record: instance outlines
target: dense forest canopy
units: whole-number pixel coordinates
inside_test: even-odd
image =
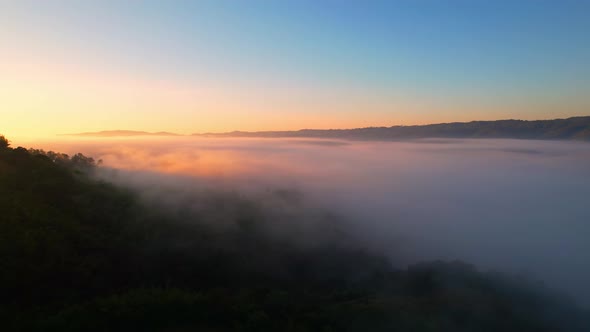
[[[9,147],[10,146],[10,142],[2,135],[0,135],[0,149],[5,149]]]
[[[134,191],[96,179],[93,175],[100,162],[81,154],[72,155],[10,146],[9,141],[0,135],[0,317],[3,331],[519,331],[588,331],[590,315],[566,298],[530,281],[497,273],[479,271],[472,265],[461,262],[425,262],[406,267],[394,267],[385,257],[367,250],[348,232],[338,216],[328,213],[319,215],[323,240],[311,245],[302,245],[272,231],[274,221],[264,210],[264,205],[243,195],[211,192],[206,203],[233,210],[228,227],[216,227],[208,220],[212,215],[191,211],[166,211],[144,203]],[[301,198],[286,192],[275,192],[288,204]]]

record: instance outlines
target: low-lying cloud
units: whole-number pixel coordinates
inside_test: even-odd
[[[172,205],[183,201],[183,196],[210,191],[232,191],[263,200],[268,191],[304,197],[306,213],[297,217],[314,220],[315,211],[333,211],[351,221],[356,235],[364,239],[367,247],[385,253],[396,264],[406,264],[421,260],[457,259],[476,264],[479,268],[525,274],[544,281],[550,286],[568,292],[588,307],[590,292],[586,286],[590,274],[590,144],[560,141],[492,140],[450,140],[440,139],[397,142],[364,142],[335,140],[166,138],[64,141],[42,143],[40,147],[69,153],[80,152],[103,160],[102,177],[142,190],[145,197],[152,200],[168,196]]]

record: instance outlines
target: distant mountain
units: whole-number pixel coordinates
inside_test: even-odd
[[[140,136],[181,136],[178,134],[167,132],[147,132],[143,131],[121,130],[111,130],[109,131],[89,132],[70,134],[65,134],[68,136],[73,136],[96,137],[119,137]]]
[[[564,119],[544,120],[508,120],[486,121],[459,122],[423,125],[380,127],[372,127],[349,129],[303,129],[295,131],[259,131],[255,132],[239,131],[220,133],[196,133],[191,136],[212,137],[253,137],[276,138],[331,138],[363,140],[398,140],[424,138],[494,138],[537,139],[590,140],[590,116],[583,116]],[[69,136],[92,137],[122,137],[145,136],[183,136],[179,134],[167,132],[152,132],[125,130],[109,130],[105,131],[65,134]]]
[[[526,139],[553,139],[576,140],[590,140],[590,116],[574,117],[564,119],[528,121],[524,120],[507,120],[460,122],[425,125],[359,128],[355,129],[304,129],[296,131],[267,131],[251,132],[237,131],[221,133],[192,134],[196,136],[217,137],[261,137],[278,138],[282,137],[313,138],[330,138],[372,140],[394,140],[424,138],[503,138]]]

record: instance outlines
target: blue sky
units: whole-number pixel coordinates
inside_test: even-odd
[[[204,129],[231,129],[223,124],[233,115],[240,119],[246,111],[260,117],[270,114],[303,119],[298,125],[307,127],[365,125],[503,118],[547,118],[588,113],[590,77],[590,1],[417,0],[412,1],[53,1],[5,1],[0,3],[0,18],[4,26],[0,36],[7,59],[2,66],[39,67],[40,75],[29,74],[34,82],[50,72],[75,86],[77,79],[67,72],[69,67],[85,68],[90,78],[108,72],[107,82],[123,77],[144,82],[168,82],[178,89],[193,91],[203,86],[214,87],[218,99],[235,99],[235,103],[216,110],[214,102],[197,103],[178,112],[178,117],[187,116],[193,108],[195,117],[209,119]],[[231,123],[231,128],[252,130],[290,127],[276,116],[275,122],[256,121]],[[135,117],[155,112],[121,103],[120,110]],[[27,113],[42,112],[38,106],[20,106],[18,100],[3,106]],[[103,118],[98,123],[116,126],[115,119]],[[173,121],[166,124],[167,129],[175,129]],[[178,105],[181,101],[171,100],[169,105]],[[175,108],[166,110],[174,118]],[[151,128],[159,121],[143,124]],[[242,100],[247,107],[235,106]],[[50,108],[57,110],[61,103],[57,103]],[[273,102],[264,103],[269,94]],[[225,115],[215,120],[216,112]],[[107,92],[104,98],[115,98]]]

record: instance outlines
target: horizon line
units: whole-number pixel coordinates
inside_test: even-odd
[[[360,129],[383,128],[406,127],[420,127],[436,125],[453,124],[462,123],[485,122],[514,121],[532,122],[539,121],[549,121],[566,120],[570,119],[590,117],[590,115],[577,115],[563,118],[555,118],[528,120],[512,118],[506,119],[484,120],[457,121],[420,124],[402,125],[380,126],[352,127],[344,128],[303,128],[291,130],[264,130],[246,131],[237,129],[217,132],[196,132],[185,134],[167,131],[153,131],[122,129],[108,129],[91,132],[69,133],[59,133],[54,135],[59,136],[89,136],[101,134],[121,132],[125,132],[129,134],[128,136],[187,136],[210,135],[215,135],[237,133],[258,133],[281,132],[319,131],[359,130]]]

